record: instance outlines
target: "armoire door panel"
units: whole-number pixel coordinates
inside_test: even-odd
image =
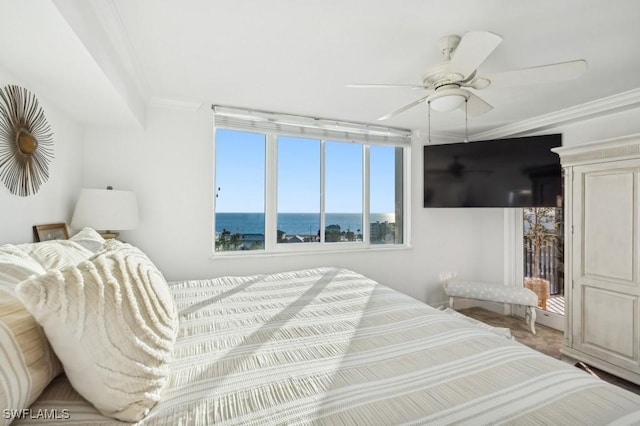
[[[618,293],[596,287],[582,286],[581,304],[582,330],[581,343],[614,356],[637,362],[638,358],[638,298],[627,294]]]
[[[632,285],[635,275],[636,236],[635,227],[636,208],[635,185],[635,175],[633,170],[623,171],[618,170],[611,172],[600,171],[584,174],[583,191],[583,220],[582,227],[583,249],[583,271],[585,276],[593,276],[625,281]]]

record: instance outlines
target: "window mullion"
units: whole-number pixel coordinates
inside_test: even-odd
[[[363,204],[363,211],[362,229],[363,243],[368,244],[370,243],[370,170],[369,166],[370,162],[370,149],[369,145],[363,144],[363,166],[362,170],[363,176],[363,192],[362,196]]]
[[[326,141],[321,139],[320,144],[320,242],[321,244],[325,243],[325,230],[326,226],[325,209],[325,182],[326,148]]]
[[[408,191],[409,186],[408,181],[409,174],[407,168],[407,153],[409,148],[400,149],[396,147],[395,152],[395,193],[396,197],[395,202],[395,241],[401,240],[404,244],[408,235],[405,229],[408,223],[406,207],[408,205],[406,201],[410,195]]]
[[[277,233],[277,135],[270,133],[266,135],[266,147],[265,164],[266,168],[265,175],[265,251],[271,251],[276,247]]]

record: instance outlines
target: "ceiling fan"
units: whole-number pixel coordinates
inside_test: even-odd
[[[587,68],[586,60],[577,60],[510,71],[485,76],[477,75],[477,69],[502,41],[502,37],[487,31],[470,31],[462,37],[455,35],[443,37],[439,43],[439,48],[445,57],[445,61],[428,69],[423,78],[422,85],[396,84],[353,84],[346,87],[365,88],[406,88],[432,90],[430,94],[410,103],[377,119],[386,120],[399,114],[424,102],[436,111],[447,112],[459,108],[466,109],[467,115],[476,116],[489,112],[493,107],[468,89],[480,90],[489,87],[509,87],[532,84],[559,82],[578,78]]]

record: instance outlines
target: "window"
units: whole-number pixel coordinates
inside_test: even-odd
[[[321,140],[281,136],[277,143],[277,239],[277,243],[309,243],[320,242],[319,231],[321,226],[320,211],[321,176],[320,171]]]
[[[363,181],[362,177],[364,144],[328,141],[324,144],[325,152],[324,194],[325,204],[324,209],[325,213],[324,242],[343,242],[362,241],[363,217]]]
[[[284,252],[288,251],[361,248],[405,243],[405,168],[410,148],[408,131],[397,130],[341,123],[259,112],[214,107],[216,124],[215,135],[215,249],[216,253],[246,251]]]
[[[370,151],[370,237],[370,243],[375,244],[401,244],[403,240],[403,209],[404,205],[403,194],[403,148],[388,146],[371,146]]]
[[[524,285],[538,294],[540,308],[559,315],[564,315],[564,245],[563,208],[541,207],[523,208],[523,238],[524,248],[523,253]]]
[[[265,136],[261,134],[218,129],[216,133],[215,158],[216,182],[215,251],[251,250],[264,249],[265,221],[265,196],[264,192],[265,172]]]

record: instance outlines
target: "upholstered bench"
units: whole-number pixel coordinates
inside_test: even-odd
[[[449,307],[453,309],[453,302],[455,297],[521,305],[525,306],[525,320],[532,333],[535,334],[536,307],[538,306],[538,296],[532,290],[522,287],[508,287],[496,284],[469,281],[455,280],[444,280],[444,289],[449,298]]]

